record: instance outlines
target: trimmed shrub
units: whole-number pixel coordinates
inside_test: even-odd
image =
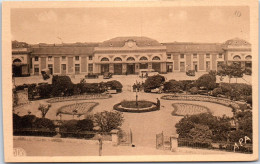
[[[193,94],[198,94],[199,91],[197,87],[193,87],[190,89],[190,93]]]
[[[73,84],[69,76],[59,76],[55,75],[57,76],[53,76],[52,81],[53,88],[52,93],[53,96],[69,96],[73,95]]]
[[[36,116],[34,115],[25,115],[21,117],[21,127],[24,128],[33,128],[34,126],[33,125],[36,119]]]
[[[78,132],[78,128],[77,123],[79,121],[75,120],[70,120],[63,122],[63,123],[60,127],[60,131],[63,132]]]
[[[210,74],[205,74],[201,76],[197,79],[196,84],[198,88],[202,88],[201,87],[208,89],[206,90],[211,90],[215,88],[216,86],[216,76],[214,76]]]
[[[212,95],[216,97],[220,94],[222,94],[222,89],[220,88],[216,88],[212,91]]]
[[[39,85],[37,88],[37,90],[39,94],[40,97],[43,98],[47,98],[51,97],[52,90],[53,88],[51,84],[42,84],[44,85]]]
[[[183,88],[181,88],[185,91],[189,91],[191,88],[196,86],[195,83],[195,81],[193,80],[180,80],[179,82],[181,83]]]
[[[91,119],[82,119],[84,120],[79,120],[76,125],[79,130],[82,131],[92,131],[94,127],[93,120]]]
[[[21,123],[21,117],[19,115],[15,114],[13,114],[13,129],[18,129],[22,128]]]
[[[36,118],[35,122],[34,123],[34,127],[37,128],[41,128],[39,129],[43,128],[44,129],[55,130],[55,126],[53,122],[49,119],[45,118]]]
[[[166,92],[178,93],[182,91],[183,87],[182,83],[178,81],[172,80],[168,81],[170,82],[166,82],[165,81],[163,90]]]
[[[155,76],[148,77],[145,82],[144,85],[144,90],[145,92],[149,92],[153,89],[158,88],[165,82],[165,77],[160,75],[153,75]]]
[[[115,80],[111,81],[109,81],[105,83],[106,87],[109,87],[113,90],[117,90],[117,92],[121,92],[123,87],[123,86],[119,81]]]

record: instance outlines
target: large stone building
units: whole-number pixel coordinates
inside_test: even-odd
[[[237,62],[241,63],[242,67],[251,67],[252,58],[251,53],[251,44],[244,40],[236,38],[229,40],[222,44],[214,43],[182,43],[178,42],[168,43],[159,43],[158,41],[145,37],[118,37],[99,43],[85,43],[63,44],[44,44],[28,45],[24,43],[13,41],[13,65],[18,67],[21,65],[21,74],[18,73],[17,68],[12,71],[17,76],[29,73],[32,75],[39,75],[42,69],[43,70],[49,69],[52,74],[84,74],[93,73],[102,74],[105,72],[110,72],[117,75],[126,74],[137,74],[140,69],[153,69],[158,72],[162,73],[175,72],[184,72],[189,70],[204,71],[217,70],[221,64],[226,63]],[[27,45],[19,49],[22,44]]]

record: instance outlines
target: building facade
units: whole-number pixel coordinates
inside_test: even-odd
[[[16,44],[20,44],[22,42],[13,42],[13,63],[20,62],[22,56],[16,54],[25,55],[23,62],[21,62],[27,66],[22,67],[22,70],[27,70],[32,75],[40,75],[42,70],[49,69],[52,74],[62,75],[83,74],[87,74],[91,73],[102,74],[105,72],[110,72],[117,75],[134,74],[138,74],[140,69],[152,69],[160,73],[179,72],[185,72],[189,70],[194,70],[200,72],[204,72],[212,70],[218,70],[221,64],[226,63],[239,62],[243,68],[252,67],[251,44],[244,40],[236,38],[229,40],[222,44],[216,43],[183,43],[179,42],[167,43],[160,43],[156,40],[145,37],[118,37],[99,43],[85,43],[63,44],[44,44],[30,45],[17,53]]]

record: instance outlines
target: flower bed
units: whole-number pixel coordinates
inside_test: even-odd
[[[122,101],[121,104],[122,107],[127,108],[148,108],[152,106],[153,104],[152,102],[148,101],[138,101],[138,106],[136,106],[136,101]]]
[[[208,108],[204,106],[192,104],[186,103],[175,103],[171,105],[174,107],[174,112],[173,110],[172,115],[181,116],[189,115],[193,115],[203,113],[210,113],[210,112],[209,108]]]
[[[94,107],[98,105],[98,103],[94,102],[83,102],[85,103],[72,104],[60,107],[57,112],[57,115],[60,114],[78,115],[82,115],[92,111]]]
[[[242,105],[242,102],[230,101],[232,100],[227,99],[214,97],[198,95],[164,95],[166,96],[162,96],[161,98],[167,100],[178,100],[195,101],[199,101],[210,102],[220,104],[225,106],[230,107],[230,106],[235,108],[238,109],[240,108],[240,105]]]
[[[140,106],[136,107],[135,101],[128,101],[126,104],[126,102],[119,103],[115,105],[114,105],[113,109],[118,111],[123,112],[140,113],[147,112],[155,111],[161,109],[156,105],[158,104],[149,101],[138,101],[138,103],[140,102]],[[122,106],[124,105],[128,105],[126,106]],[[123,103],[123,105],[121,104]]]
[[[107,99],[112,97],[111,95],[103,94],[90,94],[86,95],[78,95],[66,97],[58,97],[47,100],[48,103],[53,103],[67,101],[83,100],[103,99]]]

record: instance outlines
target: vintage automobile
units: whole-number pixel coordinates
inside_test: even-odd
[[[89,74],[85,75],[85,78],[90,79],[94,79],[99,77],[98,74],[92,73],[87,73]]]
[[[112,73],[109,72],[105,72],[103,75],[103,79],[108,79],[112,78]]]
[[[139,72],[139,77],[147,78],[147,77],[156,75],[160,74],[152,69],[140,69]]]
[[[187,76],[195,76],[195,70],[188,70],[186,73]]]

